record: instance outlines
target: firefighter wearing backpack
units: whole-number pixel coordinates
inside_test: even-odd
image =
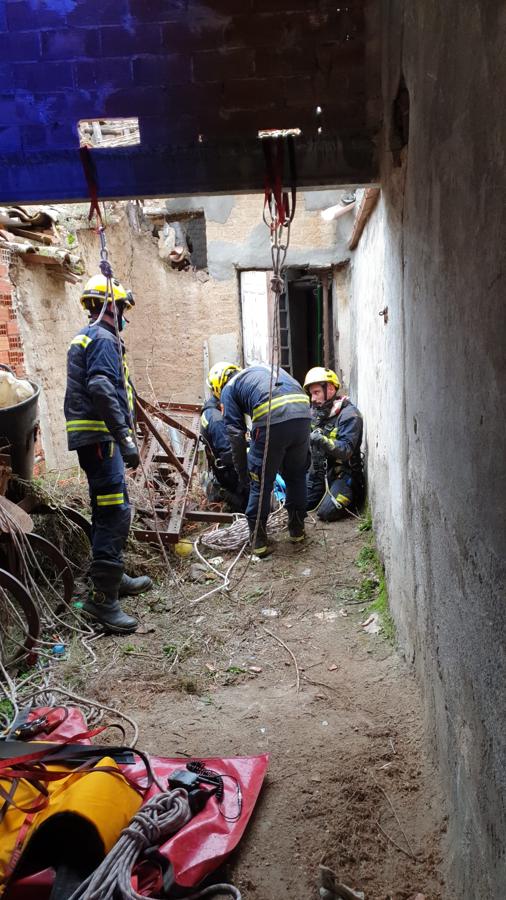
[[[322,367],[314,367],[306,373],[304,388],[310,397],[313,416],[310,440],[311,448],[311,464],[308,476],[308,511],[316,511],[317,517],[324,521],[334,521],[343,517],[347,509],[362,502],[364,487],[361,454],[360,449],[362,440],[363,422],[361,414],[348,397],[338,395],[340,384],[338,376],[333,370]]]
[[[234,364],[219,362],[209,371],[208,384],[215,397],[220,400],[231,446],[233,458],[239,481],[239,490],[249,493],[246,511],[253,554],[263,558],[269,554],[266,525],[270,509],[271,495],[277,472],[281,472],[286,483],[286,501],[290,539],[294,542],[305,540],[304,523],[306,504],[306,471],[309,448],[310,411],[308,398],[299,383],[283,370],[264,365],[255,365],[241,370]],[[251,423],[251,444],[248,454],[246,450],[247,416]],[[264,464],[264,489],[261,496],[261,486]],[[267,446],[267,424],[270,419],[270,425]]]
[[[126,363],[124,346],[117,333],[124,325],[123,313],[134,306],[133,296],[116,280],[112,279],[112,298],[105,278],[99,274],[88,281],[81,297],[82,306],[89,314],[89,324],[81,329],[71,342],[67,358],[67,381],[64,408],[69,449],[77,452],[79,464],[87,476],[92,510],[92,559],[90,574],[94,592],[84,603],[83,610],[108,631],[114,633],[129,633],[136,630],[139,622],[120,608],[119,596],[139,594],[153,585],[149,577],[131,578],[125,573],[123,555],[131,523],[131,512],[125,479],[125,466],[134,469],[139,465],[138,450],[132,436],[134,397]]]

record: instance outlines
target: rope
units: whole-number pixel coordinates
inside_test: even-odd
[[[201,535],[199,539],[204,546],[213,550],[226,552],[236,550],[248,540],[248,526],[245,517],[238,514],[232,525],[223,527],[215,527]],[[286,530],[287,524],[284,506],[280,506],[276,511],[270,514],[267,524],[268,535],[272,536]],[[208,561],[197,551],[197,555],[211,568],[215,571]]]
[[[162,792],[145,803],[121,834],[119,839],[100,865],[72,895],[70,900],[113,900],[118,897],[124,900],[145,900],[144,896],[136,892],[132,886],[132,874],[136,862],[147,848],[163,845],[168,838],[177,832],[189,822],[191,815],[187,792],[181,789],[172,791]],[[237,900],[242,900],[238,890],[230,885],[219,884],[191,894],[188,900],[214,896],[225,892]]]

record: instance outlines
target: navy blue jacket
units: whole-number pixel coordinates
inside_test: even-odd
[[[219,402],[215,397],[211,397],[205,404],[203,410],[200,421],[201,433],[204,440],[209,446],[215,459],[223,466],[233,466],[231,446],[223,416],[221,411]]]
[[[86,445],[102,441],[119,440],[129,433],[133,414],[133,392],[124,355],[124,346],[120,347],[113,327],[103,323],[93,326],[87,325],[72,339],[67,356],[67,384],[64,405],[69,450],[73,450]],[[127,390],[125,391],[123,372],[127,383]]]
[[[271,366],[257,365],[242,370],[227,383],[221,393],[221,399],[224,409],[224,419],[229,433],[245,433],[247,429],[245,418],[246,414],[251,418],[253,427],[263,427],[267,425],[271,376]],[[271,425],[293,419],[310,419],[311,415],[308,397],[299,383],[283,369],[275,370],[275,379],[272,392],[271,413]]]
[[[320,474],[326,471],[333,478],[351,474],[361,468],[361,459],[360,450],[362,441],[363,425],[362,415],[354,404],[346,397],[337,397],[330,411],[314,409],[313,413],[311,451],[312,462],[311,467],[314,473]]]

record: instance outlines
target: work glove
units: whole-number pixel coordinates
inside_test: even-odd
[[[326,439],[322,432],[319,428],[315,428],[310,435],[310,440],[311,446],[321,450],[325,447]]]
[[[331,455],[334,448],[334,442],[329,438],[324,435],[320,429],[316,428],[311,432],[310,439],[311,447],[316,449],[328,455]]]
[[[127,468],[135,469],[138,467],[140,460],[139,453],[135,443],[130,435],[124,435],[119,441],[119,447],[121,455]]]

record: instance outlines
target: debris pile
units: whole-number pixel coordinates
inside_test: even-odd
[[[84,273],[84,263],[80,254],[75,230],[63,220],[59,211],[53,207],[22,207],[14,206],[4,207],[0,206],[0,248],[20,257],[29,265],[43,265],[50,268],[52,274],[66,282],[77,283]]]

